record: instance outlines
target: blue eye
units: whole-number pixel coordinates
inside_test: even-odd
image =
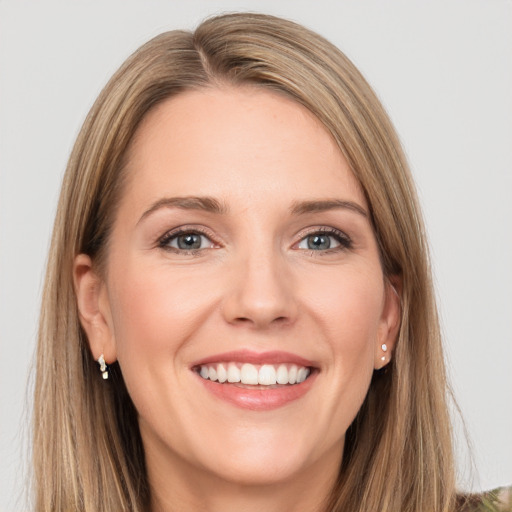
[[[349,248],[351,245],[351,240],[340,232],[332,230],[334,231],[318,232],[312,233],[306,236],[298,243],[297,248],[312,251],[327,251],[337,249]]]
[[[199,251],[203,249],[212,248],[214,245],[212,241],[205,235],[191,231],[186,232],[180,232],[171,234],[166,236],[160,241],[159,245],[163,248],[173,249],[180,252],[195,251]]]

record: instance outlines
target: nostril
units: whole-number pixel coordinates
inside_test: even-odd
[[[239,317],[235,318],[235,321],[241,323],[252,323],[252,322],[249,318],[245,317]]]
[[[291,319],[286,316],[280,316],[275,318],[268,321],[261,321],[261,319],[252,319],[248,317],[237,317],[234,319],[234,323],[243,324],[243,325],[250,324],[258,325],[260,324],[271,325],[283,325],[287,324]]]

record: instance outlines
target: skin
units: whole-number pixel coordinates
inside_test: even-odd
[[[363,402],[373,373],[389,361],[399,324],[399,298],[384,277],[364,195],[337,146],[320,122],[303,107],[282,96],[261,89],[223,87],[184,93],[161,104],[148,114],[139,127],[128,154],[128,180],[120,202],[110,241],[105,275],[100,275],[87,255],[79,255],[75,262],[75,282],[81,319],[95,359],[103,353],[108,363],[118,359],[130,394],[138,412],[152,494],[152,510],[251,511],[319,511],[337,476],[346,431]],[[211,395],[191,367],[194,361],[223,352],[241,349],[256,351],[283,350],[313,361],[318,373],[309,391],[302,398],[267,412],[242,409]],[[179,226],[204,234],[200,249],[188,253],[176,247],[177,238],[164,240],[175,248],[163,247],[162,237]],[[162,198],[213,197],[224,209],[223,213],[160,204]],[[339,207],[318,211],[293,211],[299,202],[348,201],[356,207]],[[308,249],[308,243],[319,230],[334,230],[342,234],[322,233],[330,249]],[[387,343],[386,361],[382,361],[382,344]]]

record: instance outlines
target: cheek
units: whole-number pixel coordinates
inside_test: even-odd
[[[181,381],[187,372],[182,371],[185,366],[183,347],[193,343],[194,335],[206,322],[215,299],[205,288],[205,279],[191,279],[189,273],[159,265],[150,265],[135,261],[112,272],[110,299],[117,357],[129,393],[141,418],[145,418],[153,424],[168,416],[167,410],[162,404],[180,403],[180,389],[187,384]]]
[[[366,393],[374,368],[374,355],[382,313],[384,290],[383,278],[379,266],[374,269],[357,270],[342,272],[325,280],[322,286],[315,287],[316,293],[311,296],[310,307],[316,322],[320,326],[327,341],[325,349],[330,352],[329,359],[334,362],[328,369],[333,382],[336,382],[337,390],[332,392],[354,393],[354,401],[361,401]]]
[[[382,314],[384,291],[383,278],[379,268],[360,269],[354,268],[338,272],[333,272],[318,280],[313,290],[309,294],[309,306],[323,326],[329,333],[329,337],[334,344],[333,348],[339,347],[343,342],[345,350],[357,352],[361,345],[375,340],[380,323]]]
[[[198,279],[191,279],[187,273],[155,266],[134,265],[130,268],[124,268],[121,275],[112,275],[112,313],[118,358],[124,373],[131,370],[136,363],[138,372],[144,371],[144,367],[153,368],[160,363],[169,364],[168,355],[179,355],[179,348],[186,343],[207,317],[214,299],[205,287],[204,280]],[[174,361],[179,367],[180,361],[178,356]]]

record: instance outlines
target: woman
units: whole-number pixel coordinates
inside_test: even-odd
[[[449,420],[446,406],[447,386],[423,227],[411,178],[395,132],[371,89],[351,63],[324,39],[288,21],[261,15],[237,14],[208,19],[194,33],[170,32],[153,39],[134,54],[112,78],[93,107],[76,142],[64,180],[51,249],[40,326],[36,391],[34,452],[37,510],[312,510],[348,510],[453,511],[457,506]]]

